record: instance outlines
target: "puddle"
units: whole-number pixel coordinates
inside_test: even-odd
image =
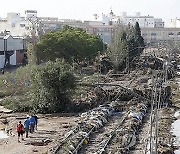
[[[180,147],[180,111],[177,112],[173,115],[177,118],[179,118],[173,123],[172,124],[172,128],[171,126],[172,129],[171,130],[172,134],[176,136],[174,144],[175,146]],[[180,154],[180,149],[174,151],[175,153],[176,154]]]
[[[8,138],[8,136],[4,131],[0,131],[0,139],[7,138]]]

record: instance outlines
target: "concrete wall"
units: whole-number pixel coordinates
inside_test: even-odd
[[[24,43],[25,43],[23,39],[21,38],[14,38],[10,35],[6,35],[8,36],[2,37],[0,39],[0,53],[1,51],[0,58],[0,68],[3,68],[4,66],[5,59],[5,55],[3,55],[3,51],[4,52],[8,55],[12,54],[9,59],[9,64],[12,65],[22,64],[22,61],[24,57]]]
[[[8,51],[15,50],[15,46],[13,37],[11,36],[10,36],[6,39],[7,41],[7,46],[6,51]]]
[[[5,60],[5,56],[4,55],[0,55],[0,68],[3,68],[4,66]]]
[[[4,39],[2,38],[0,38],[0,51],[4,51]]]
[[[11,56],[10,57],[10,65],[14,65],[12,66],[16,65],[16,50],[15,50],[13,55]]]
[[[15,50],[23,50],[24,48],[24,40],[20,38],[14,38],[14,46]]]
[[[141,32],[143,37],[146,43],[147,42],[155,42],[159,43],[157,42],[168,41],[180,41],[180,28],[141,28]]]

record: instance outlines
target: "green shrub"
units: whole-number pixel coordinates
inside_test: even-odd
[[[50,62],[50,61],[43,65],[37,67],[32,70],[31,79],[31,96],[32,100],[33,108],[36,112],[47,113],[49,113],[67,111],[68,105],[71,104],[71,97],[73,93],[76,86],[75,82],[75,78],[71,71],[72,70],[70,65],[66,63],[62,60],[57,59],[56,62]]]
[[[23,95],[27,92],[29,91],[29,86],[27,84],[30,80],[30,75],[32,66],[28,66],[30,65],[24,67],[20,67],[16,70],[10,73],[6,71],[4,75],[0,75],[0,97],[3,97],[17,95]]]
[[[31,103],[30,105],[29,97],[27,96],[11,96],[13,97],[8,97],[2,100],[1,99],[0,105],[2,105],[7,108],[13,110],[14,112],[18,111],[19,112],[28,112],[32,110],[33,110]]]

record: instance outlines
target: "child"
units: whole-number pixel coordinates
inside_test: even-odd
[[[18,124],[17,123],[17,128],[18,138],[18,142],[21,142],[19,141],[20,135],[23,141],[24,139],[23,138],[24,128],[20,120]]]

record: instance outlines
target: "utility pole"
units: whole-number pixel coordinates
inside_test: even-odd
[[[155,73],[154,71],[152,74],[152,90],[151,103],[151,107],[150,122],[150,154],[154,153],[153,152],[153,122],[154,114],[154,110],[155,98],[154,100],[155,96],[155,90],[156,92],[155,88],[156,90],[155,85],[156,87],[155,80],[155,76],[156,78]]]
[[[126,48],[126,71],[129,75],[129,51],[127,47]]]
[[[98,53],[98,83],[100,83],[100,79],[101,71],[101,58],[100,60],[101,56],[100,58],[101,55],[99,50]]]

